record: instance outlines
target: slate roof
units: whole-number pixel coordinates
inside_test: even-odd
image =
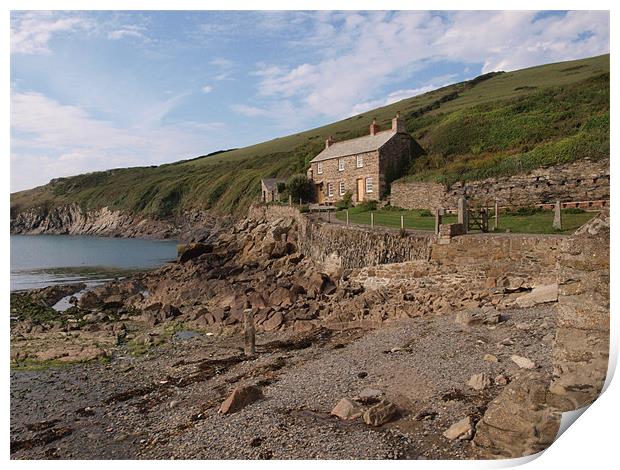
[[[265,186],[267,190],[271,191],[276,189],[276,187],[277,183],[282,182],[286,182],[282,179],[272,178],[266,178],[261,180],[263,185]]]
[[[334,143],[324,150],[311,160],[311,162],[318,162],[340,157],[363,153],[377,150],[390,140],[397,133],[392,130],[386,130],[373,135],[366,135],[361,137]]]

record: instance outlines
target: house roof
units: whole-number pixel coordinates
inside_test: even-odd
[[[374,151],[380,148],[394,136],[397,134],[392,129],[380,132],[374,135],[368,135],[352,139],[334,143],[325,149],[310,161],[317,162],[345,156]]]
[[[261,180],[262,184],[266,187],[267,190],[272,191],[270,190],[275,190],[277,186],[277,183],[282,182],[286,182],[282,179],[272,178],[265,178]]]

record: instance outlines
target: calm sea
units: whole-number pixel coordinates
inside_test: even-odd
[[[10,240],[11,290],[17,290],[41,287],[57,283],[84,282],[92,284],[140,270],[156,267],[176,257],[176,241],[112,238],[81,236],[49,235],[11,235]]]

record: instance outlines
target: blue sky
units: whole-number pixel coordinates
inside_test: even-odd
[[[317,126],[493,70],[512,70],[544,63],[581,58],[609,52],[609,12],[525,12],[503,11],[461,12],[251,12],[105,12],[36,12],[12,12],[11,18],[11,192],[47,183],[51,178],[116,167],[159,164],[192,157],[220,149],[243,146]]]

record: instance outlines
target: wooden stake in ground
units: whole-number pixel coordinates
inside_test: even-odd
[[[555,203],[553,226],[554,230],[562,230],[562,223],[561,208],[561,204],[559,200]]]
[[[244,350],[246,357],[253,357],[255,354],[255,332],[254,317],[253,310],[249,301],[246,300],[244,307],[243,315],[244,321],[244,329],[245,337]]]
[[[495,201],[494,210],[494,229],[495,231],[498,230],[499,224],[499,206],[497,200]]]

